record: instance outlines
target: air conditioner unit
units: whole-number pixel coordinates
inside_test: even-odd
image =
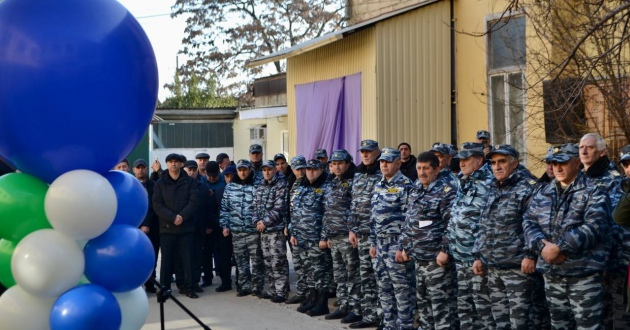
[[[250,140],[258,140],[265,141],[266,139],[266,127],[252,127],[254,128],[250,128]]]

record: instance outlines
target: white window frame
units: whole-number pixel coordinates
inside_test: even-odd
[[[503,67],[499,68],[491,69],[491,37],[489,33],[486,33],[485,43],[487,54],[486,58],[488,102],[488,126],[494,143],[498,143],[493,139],[496,137],[494,123],[494,98],[491,79],[492,77],[503,76],[504,86],[503,92],[504,94],[504,116],[505,138],[504,143],[514,145],[510,130],[510,93],[509,74],[521,73],[522,79],[521,83],[524,90],[526,87],[526,65],[516,65]],[[527,135],[525,122],[527,117],[526,101],[526,93],[523,91],[522,99],[523,119],[521,139],[522,143],[522,148],[516,148],[521,154],[521,163],[526,164],[527,157],[523,157],[526,150],[526,137]],[[486,32],[490,23],[501,19],[518,18],[524,16],[519,12],[515,12],[512,16],[505,17],[503,13],[499,13],[487,16],[485,20],[485,26]]]
[[[289,131],[287,130],[284,130],[280,131],[280,141],[281,151],[287,158],[287,160],[290,160],[289,153]],[[286,146],[285,143],[285,135],[286,137]]]

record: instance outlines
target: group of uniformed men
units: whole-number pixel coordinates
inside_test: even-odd
[[[273,160],[262,161],[262,146],[251,145],[249,160],[239,160],[232,171],[220,203],[219,221],[222,237],[231,237],[238,271],[237,296],[256,295],[278,303],[299,304],[298,311],[313,316],[326,315],[325,319],[340,319],[351,328],[414,329],[415,315],[420,329],[630,329],[630,314],[625,313],[624,284],[630,257],[630,231],[613,223],[612,212],[624,193],[621,188],[622,177],[607,155],[605,139],[596,134],[586,134],[577,145],[570,143],[550,147],[545,158],[546,172],[539,180],[519,163],[519,152],[510,145],[490,145],[490,133],[478,131],[476,141],[464,143],[459,150],[448,144],[434,143],[430,150],[413,158],[410,144],[401,143],[397,149],[380,147],[375,140],[363,140],[360,146],[361,161],[357,167],[347,150],[335,150],[328,156],[324,149],[318,150],[315,158],[293,157],[289,167],[285,155],[277,154]],[[287,239],[298,279],[296,294],[288,300],[288,280]],[[630,150],[629,146],[623,149],[619,162],[630,177]],[[331,313],[327,307],[331,292],[337,296],[336,309]]]

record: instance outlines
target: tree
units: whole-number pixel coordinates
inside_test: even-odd
[[[525,85],[518,86],[527,97],[526,114],[521,122],[513,122],[509,130],[521,130],[525,121],[533,124],[535,128],[527,130],[532,134],[544,133],[546,142],[554,144],[558,143],[575,142],[586,132],[596,132],[606,138],[610,149],[609,156],[616,157],[618,148],[630,141],[630,120],[629,111],[630,83],[628,79],[630,72],[630,1],[600,0],[579,1],[569,0],[542,1],[534,0],[509,0],[501,19],[490,23],[485,32],[477,35],[486,36],[499,33],[513,18],[525,16],[527,23],[527,40],[525,54],[520,54],[515,42],[509,38],[502,41],[511,51],[505,53],[526,58]]]
[[[322,35],[340,28],[345,23],[342,15],[344,0],[296,0],[288,1],[274,0],[270,1],[262,0],[178,0],[173,8],[172,17],[183,16],[187,17],[187,24],[181,52],[190,58],[182,68],[182,75],[185,81],[194,74],[199,77],[218,76],[219,90],[232,90],[245,91],[244,82],[261,73],[262,67],[245,69],[246,62]],[[274,62],[275,73],[283,72],[285,67],[279,62]]]
[[[176,108],[174,109],[191,108],[235,107],[238,103],[237,99],[233,97],[217,97],[216,82],[213,80],[201,81],[194,73],[186,83],[182,83],[178,73],[176,73],[174,79],[174,83],[166,86],[172,90],[174,95],[166,99],[157,106],[160,108]]]

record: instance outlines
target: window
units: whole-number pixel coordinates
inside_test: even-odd
[[[153,125],[153,149],[174,148],[214,148],[233,147],[234,142],[233,137],[232,123],[175,123],[161,122]]]
[[[289,135],[287,130],[283,130],[282,132],[281,130],[281,150],[285,157],[288,157],[289,153]]]
[[[525,150],[525,134],[524,130],[525,112],[525,84],[524,80],[526,47],[525,46],[525,17],[511,17],[500,20],[489,21],[487,25],[488,33],[488,65],[490,130],[492,135],[492,143],[497,144],[510,144],[522,154]]]

